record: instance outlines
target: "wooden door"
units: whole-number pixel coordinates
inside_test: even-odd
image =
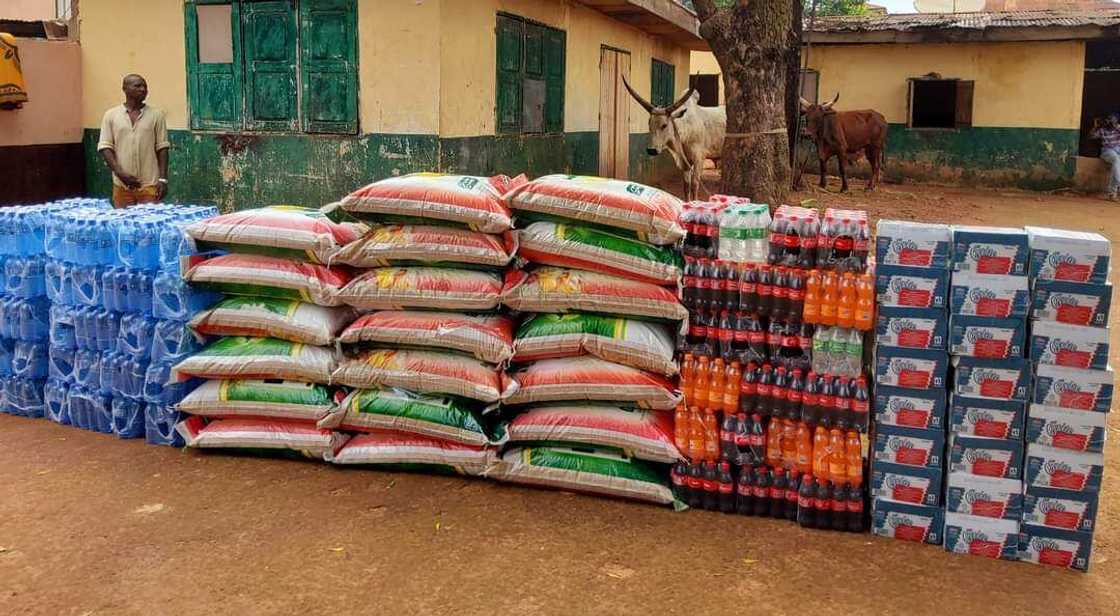
[[[630,100],[623,83],[622,76],[630,77],[630,53],[603,47],[601,51],[600,135],[599,144],[599,172],[601,176],[620,179],[628,179],[629,155],[629,120]]]

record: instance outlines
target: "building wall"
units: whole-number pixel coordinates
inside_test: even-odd
[[[172,134],[171,197],[179,200],[216,202],[226,208],[245,208],[279,201],[321,206],[361,185],[390,175],[426,170],[488,174],[525,172],[532,176],[554,172],[597,173],[598,156],[599,50],[604,44],[632,52],[632,84],[640,91],[650,90],[650,56],[675,63],[679,90],[687,86],[689,52],[567,0],[358,0],[359,136],[256,134],[235,139],[213,132],[188,131],[183,3],[177,1],[101,0],[81,5],[83,76],[88,86],[81,109],[91,192],[108,193],[111,179],[96,155],[97,128],[105,110],[121,101],[121,76],[136,71],[149,79],[151,105],[165,109]],[[500,11],[520,15],[567,31],[565,134],[552,136],[495,136],[496,14]],[[668,159],[653,161],[644,155],[647,115],[635,102],[631,108],[631,175],[648,181],[665,172]],[[147,26],[120,37],[120,15]]]
[[[8,19],[30,21],[50,20],[56,18],[56,11],[55,0],[3,0],[0,4],[0,19]]]
[[[887,177],[1034,188],[1054,188],[1073,184],[1078,143],[1084,62],[1084,43],[1077,41],[1053,42],[973,43],[894,45],[815,45],[809,63],[820,72],[820,99],[829,100],[839,92],[838,109],[874,109],[884,114],[891,125],[886,155]],[[972,128],[957,130],[932,130],[907,129],[908,79],[937,71],[942,77],[975,80]]]
[[[20,110],[0,111],[0,168],[11,171],[0,184],[0,204],[40,202],[64,196],[80,195],[84,190],[84,162],[82,154],[82,128],[80,102],[82,93],[80,48],[75,42],[35,39],[16,39],[29,98]]]
[[[724,104],[726,90],[722,82],[722,71],[714,55],[708,51],[692,51],[690,63],[691,67],[691,74],[708,75],[720,75],[721,79],[719,91],[719,98],[720,104]]]

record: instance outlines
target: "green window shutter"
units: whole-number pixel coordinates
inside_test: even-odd
[[[242,91],[240,5],[236,3],[228,3],[231,15],[232,63],[205,63],[200,61],[198,7],[195,3],[184,4],[185,19],[188,100],[190,107],[190,127],[195,130],[239,130],[242,124]]]
[[[277,0],[275,1],[242,3],[243,34],[246,88],[246,127],[251,130],[274,131],[293,131],[298,129],[298,114],[296,100],[296,33],[293,0]]]
[[[496,128],[499,133],[519,133],[522,125],[522,98],[524,23],[500,14],[497,19],[496,37],[497,47],[497,57]]]
[[[561,133],[564,129],[565,83],[566,65],[566,36],[563,31],[548,29],[544,32],[545,77],[546,85],[545,121],[545,133]]]
[[[357,115],[357,61],[356,0],[319,0],[312,2],[305,0],[300,3],[299,33],[301,46],[300,73],[302,88],[301,110],[303,129],[310,133],[356,133],[358,128]]]
[[[674,102],[675,79],[675,66],[659,60],[652,60],[651,65],[651,97],[650,101],[656,106],[668,106]]]

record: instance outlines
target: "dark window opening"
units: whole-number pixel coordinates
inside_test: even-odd
[[[497,59],[496,123],[498,134],[562,134],[564,127],[564,103],[566,51],[566,32],[513,15],[498,13],[497,18]]]
[[[712,107],[720,105],[720,75],[716,74],[698,74],[690,76],[690,87],[695,89],[700,95],[699,102],[699,106]]]
[[[972,123],[972,110],[974,82],[954,79],[936,79],[923,78],[910,80],[909,127],[925,129],[956,129],[969,127]]]
[[[1094,120],[1102,118],[1113,112],[1120,112],[1120,41],[1088,41],[1086,47],[1086,55],[1080,129],[1079,155],[1085,157],[1099,157],[1101,149],[1101,141],[1090,136]]]

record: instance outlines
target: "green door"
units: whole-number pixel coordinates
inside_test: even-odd
[[[274,1],[243,3],[242,8],[246,82],[246,127],[250,130],[273,131],[298,131],[296,68],[296,32],[293,6],[291,0]]]
[[[184,4],[187,41],[188,94],[191,107],[191,129],[196,130],[237,130],[241,129],[242,95],[240,4],[216,5]],[[202,17],[208,29],[216,26],[215,17],[222,20],[229,19],[228,29],[223,32],[229,40],[228,55],[220,61],[200,51],[199,11],[210,12]]]
[[[320,0],[312,2],[305,1],[300,3],[301,71],[302,89],[302,119],[304,131],[312,133],[357,133],[357,86],[356,13],[355,0]]]

